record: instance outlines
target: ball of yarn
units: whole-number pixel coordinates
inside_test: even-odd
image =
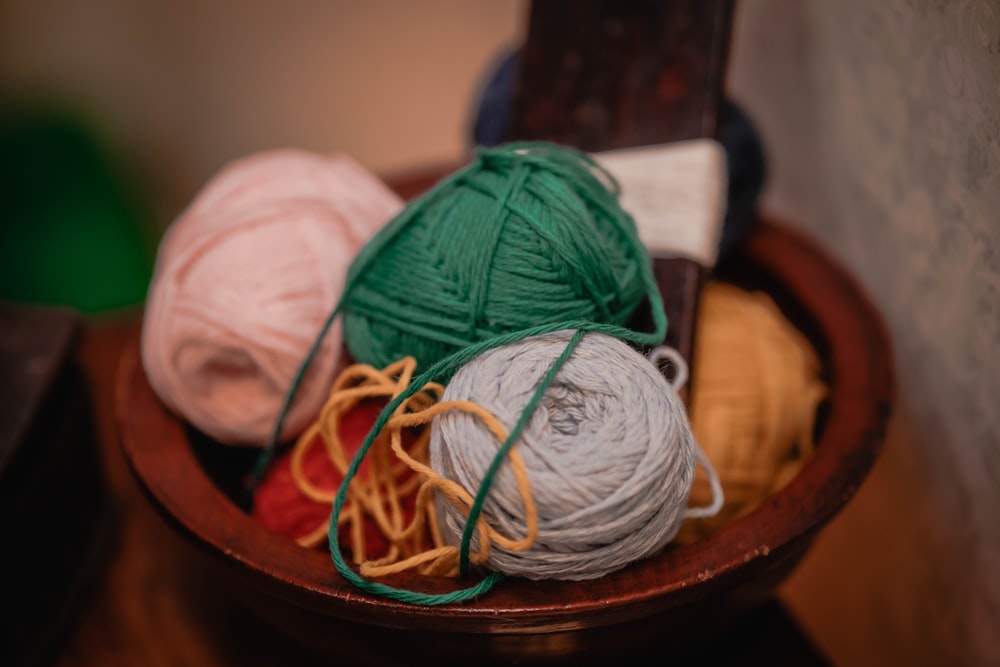
[[[191,206],[173,223],[161,245],[148,297],[142,335],[142,360],[151,385],[165,403],[200,430],[224,443],[265,445],[289,384],[326,318],[340,298],[348,266],[362,246],[402,207],[402,202],[379,181],[345,155],[323,156],[287,150],[263,153],[230,165],[203,189]],[[301,430],[321,406],[338,362],[342,342],[337,328],[324,341],[298,393],[280,436],[286,439]]]
[[[296,149],[276,149],[246,157],[229,164],[207,184],[174,224],[160,246],[158,258],[161,263],[169,261],[175,250],[189,247],[195,238],[203,236],[208,232],[233,225],[245,225],[247,212],[296,200],[318,202],[338,210],[353,236],[365,243],[402,207],[400,200],[388,190],[384,184],[346,154],[320,155]]]
[[[827,394],[817,354],[805,336],[789,322],[771,298],[763,292],[750,292],[730,284],[708,283],[700,295],[690,410],[692,431],[717,472],[725,493],[725,505],[716,517],[686,523],[678,540],[692,542],[756,507],[766,497],[790,479],[813,449],[814,425],[819,404]],[[707,481],[698,476],[692,488],[692,503],[710,497]]]
[[[514,552],[492,546],[488,566],[505,574],[533,579],[593,579],[661,550],[677,533],[687,502],[694,475],[696,448],[681,400],[653,364],[623,342],[607,335],[592,333],[585,336],[556,375],[517,444],[526,467],[539,518],[538,536],[528,551]],[[442,401],[471,400],[494,414],[510,430],[556,358],[563,353],[572,332],[562,331],[491,349],[460,369],[447,386]],[[431,467],[475,494],[500,444],[478,419],[460,411],[436,416],[431,434]],[[525,509],[508,461],[493,480],[481,517],[506,536],[518,539],[525,532]],[[451,542],[460,541],[466,516],[449,503],[439,503],[441,530]]]
[[[345,339],[354,358],[379,368],[407,355],[416,357],[422,369],[473,343],[543,324],[582,321],[624,325],[647,293],[642,263],[648,263],[631,218],[621,207],[593,161],[580,151],[548,144],[510,144],[493,150],[480,150],[471,164],[448,178],[422,198],[409,206],[366,247],[351,269],[352,286],[343,303]]]

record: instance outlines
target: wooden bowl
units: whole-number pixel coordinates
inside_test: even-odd
[[[766,289],[818,348],[831,391],[821,423],[816,450],[788,485],[750,512],[697,543],[667,548],[662,554],[592,582],[536,582],[508,579],[477,601],[456,606],[419,607],[367,595],[341,579],[327,553],[305,549],[260,527],[239,505],[239,476],[249,470],[254,452],[212,445],[169,413],[152,392],[140,363],[137,338],[126,350],[120,370],[116,406],[125,452],[134,472],[157,508],[183,533],[215,556],[237,591],[260,615],[307,645],[372,662],[412,662],[415,655],[444,661],[521,660],[604,660],[681,642],[710,632],[771,596],[776,585],[792,570],[820,530],[840,510],[864,480],[880,449],[894,393],[890,344],[879,316],[854,281],[810,240],[784,226],[763,222],[749,237],[725,278],[744,285]],[[431,592],[454,590],[453,580],[400,575],[385,580],[392,585]]]

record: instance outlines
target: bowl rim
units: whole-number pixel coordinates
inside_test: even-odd
[[[242,511],[211,482],[189,445],[181,424],[154,395],[140,363],[138,331],[133,334],[122,355],[116,384],[115,411],[125,457],[148,498],[167,520],[195,542],[236,568],[245,584],[330,617],[386,627],[466,633],[553,632],[621,623],[672,608],[732,585],[734,581],[775,567],[796,554],[795,544],[812,538],[852,497],[879,454],[895,394],[891,344],[881,317],[855,280],[808,237],[787,225],[764,220],[747,237],[741,252],[751,263],[765,269],[815,322],[828,350],[829,413],[817,446],[795,477],[758,507],[697,542],[675,547],[600,579],[582,582],[506,580],[477,601],[436,607],[417,606],[364,593],[340,577],[327,553],[301,548],[293,540],[274,535]],[[399,574],[384,580],[392,585],[439,593],[456,589],[453,580]]]

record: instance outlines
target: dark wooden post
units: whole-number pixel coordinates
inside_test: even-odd
[[[728,0],[537,0],[532,4],[527,41],[522,54],[508,138],[549,140],[591,152],[716,136],[730,36],[734,1]],[[667,343],[691,360],[695,312],[703,268],[689,260],[654,261],[669,321]]]

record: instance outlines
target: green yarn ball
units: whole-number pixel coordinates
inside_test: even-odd
[[[633,219],[617,203],[617,184],[584,153],[549,143],[520,143],[477,152],[474,162],[439,183],[434,189],[402,211],[362,251],[351,266],[342,308],[345,340],[354,359],[381,368],[409,354],[424,368],[473,343],[543,325],[580,321],[624,326],[646,295],[649,258],[638,238]]]

